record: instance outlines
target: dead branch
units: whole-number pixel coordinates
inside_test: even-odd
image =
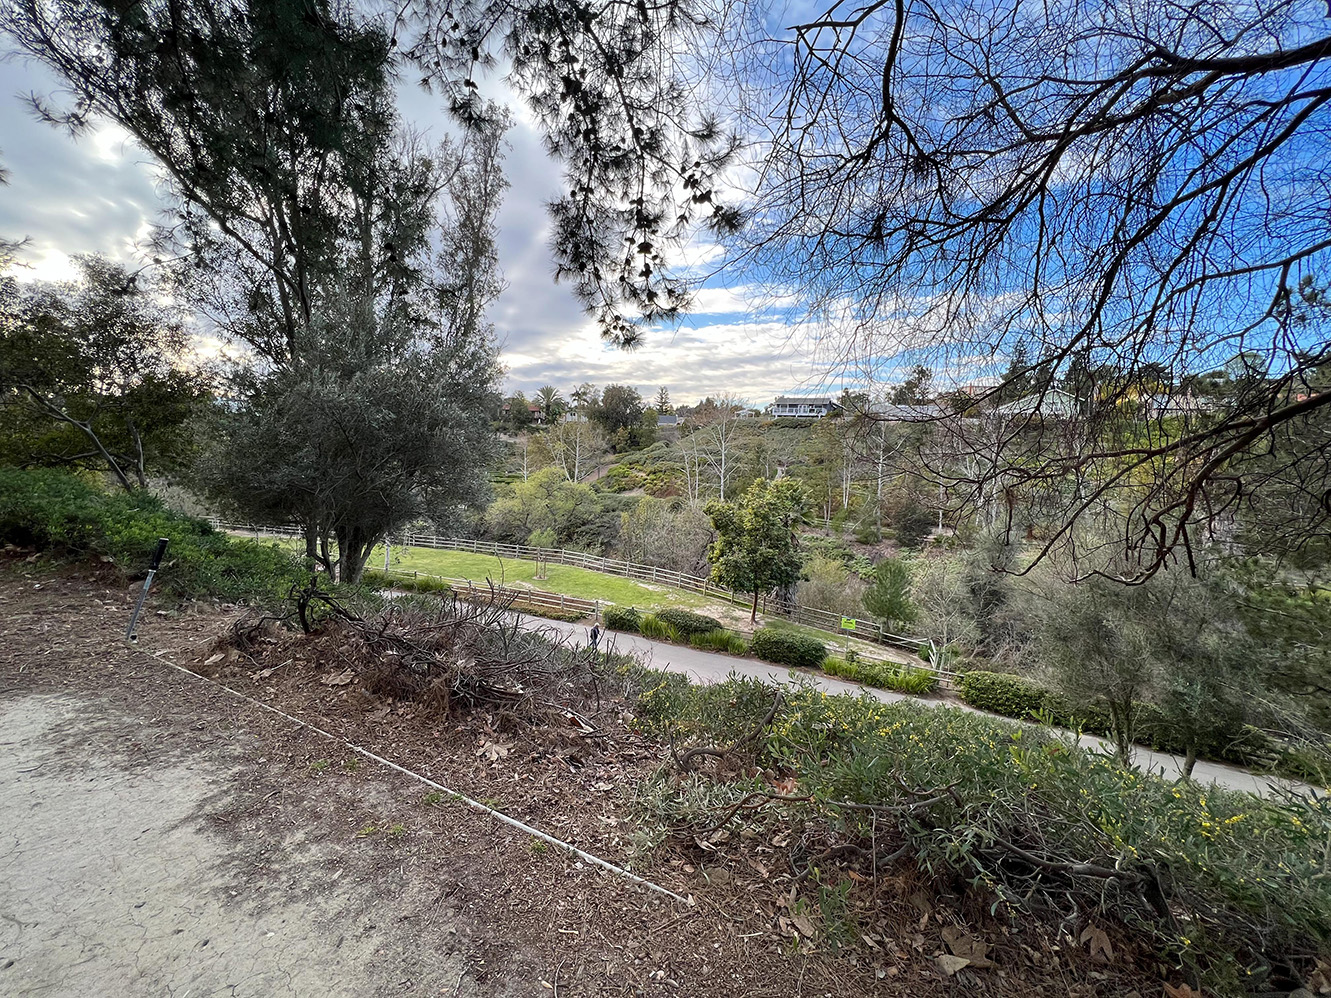
[[[681,756],[676,749],[673,732],[670,736],[670,748],[673,761],[680,772],[689,772],[694,760],[701,757],[724,758],[755,741],[771,725],[784,698],[784,694],[778,690],[771,706],[764,718],[750,731],[726,748],[710,746],[696,746],[689,749]]]

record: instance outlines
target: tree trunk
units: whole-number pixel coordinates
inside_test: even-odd
[[[1185,779],[1191,779],[1197,759],[1197,749],[1195,744],[1189,743],[1186,750],[1185,758],[1182,770],[1182,777]]]
[[[338,581],[350,584],[358,584],[362,579],[365,568],[375,543],[375,538],[366,537],[363,531],[358,528],[338,532],[339,564],[340,568]]]
[[[759,592],[756,586],[754,591],[751,618],[751,623],[756,623],[756,617],[758,610]]]

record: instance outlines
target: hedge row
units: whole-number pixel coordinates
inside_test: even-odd
[[[683,609],[673,608],[663,608],[655,611],[655,618],[675,628],[686,641],[697,634],[703,634],[722,629],[723,625],[715,618]]]
[[[364,584],[373,588],[398,590],[421,593],[444,593],[453,591],[451,585],[443,580],[428,576],[408,576],[390,573],[377,569],[366,569],[361,577]]]
[[[1033,718],[1046,707],[1051,692],[1044,687],[1020,676],[976,670],[962,674],[960,695],[964,702],[979,709],[1009,717],[1024,719]]]
[[[639,633],[643,614],[635,608],[628,608],[611,606],[605,608],[603,612],[603,619],[607,629],[631,633]]]
[[[1111,722],[1106,706],[1096,702],[1073,704],[1060,694],[1032,680],[1016,675],[976,670],[961,676],[961,700],[979,709],[1022,720],[1045,719],[1056,725],[1079,729],[1092,734],[1105,735],[1110,732]],[[1200,756],[1247,765],[1267,766],[1277,754],[1268,737],[1259,730],[1243,724],[1237,719],[1229,729],[1221,731],[1207,743],[1197,746]],[[1135,742],[1155,750],[1181,755],[1188,751],[1170,722],[1153,703],[1139,703],[1137,707]]]
[[[753,654],[764,661],[798,667],[817,668],[821,666],[826,657],[826,645],[814,638],[792,632],[763,627],[755,632],[750,647]]]
[[[169,538],[169,547],[156,581],[159,590],[181,598],[210,596],[231,600],[271,601],[284,597],[293,583],[304,583],[309,577],[297,557],[275,545],[232,538],[210,526],[207,522],[169,510],[158,498],[144,491],[107,493],[83,478],[61,471],[0,468],[0,542],[76,556],[105,556],[127,575],[136,576],[146,572],[159,537]]]

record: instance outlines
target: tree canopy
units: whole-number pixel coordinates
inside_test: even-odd
[[[99,257],[85,257],[78,261],[82,276],[75,282],[18,284],[10,276],[0,280],[0,458],[20,466],[63,466],[106,471],[127,491],[145,487],[149,474],[181,471],[193,454],[196,439],[182,427],[202,412],[212,395],[211,372],[188,360],[188,335],[179,314],[161,305],[149,279]]]
[[[708,553],[712,577],[718,583],[734,590],[753,594],[752,620],[756,621],[759,595],[775,588],[793,585],[799,579],[802,566],[796,528],[804,520],[807,497],[802,483],[789,479],[774,481],[759,478],[734,504],[714,499],[704,507],[718,534]]]

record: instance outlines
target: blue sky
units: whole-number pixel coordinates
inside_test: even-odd
[[[643,346],[629,354],[605,345],[566,287],[554,284],[545,203],[558,192],[559,169],[547,156],[531,123],[520,114],[511,132],[507,168],[511,184],[500,219],[500,258],[509,287],[491,314],[501,340],[509,388],[531,391],[548,382],[566,390],[582,382],[633,384],[647,396],[665,384],[678,404],[726,391],[759,405],[784,392],[839,390],[840,378],[821,374],[803,335],[778,314],[761,310],[744,274],[722,273],[706,281],[696,312],[679,328],[651,329]],[[13,57],[0,63],[0,159],[10,172],[10,186],[0,188],[0,235],[30,239],[24,255],[28,277],[57,279],[72,276],[71,255],[94,252],[132,261],[159,208],[157,181],[151,159],[110,123],[76,140],[61,131],[35,120],[21,99],[29,93],[58,94],[58,83],[41,67]],[[413,89],[402,92],[403,112],[418,127],[441,132],[447,127],[432,97]],[[702,245],[689,250],[700,274],[717,267],[718,248]]]

